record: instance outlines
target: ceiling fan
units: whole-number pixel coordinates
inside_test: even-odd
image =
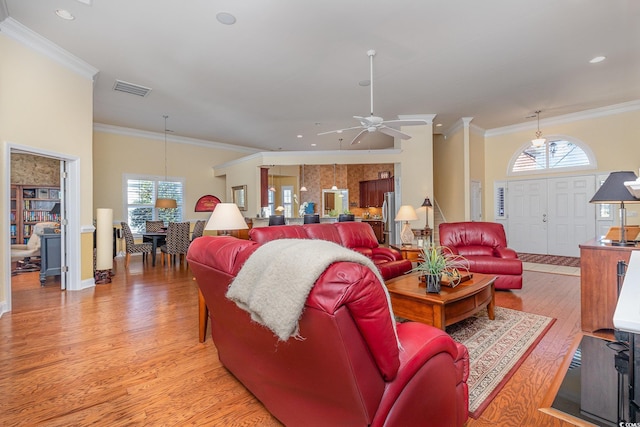
[[[398,137],[402,139],[411,139],[410,135],[404,133],[390,126],[407,126],[428,124],[427,120],[410,120],[406,119],[388,120],[385,121],[382,117],[375,116],[373,112],[373,58],[376,54],[375,50],[368,50],[367,54],[370,60],[370,116],[365,117],[361,116],[352,116],[356,119],[360,121],[360,126],[356,126],[342,129],[318,133],[319,136],[334,133],[340,133],[351,130],[360,129],[360,131],[351,142],[352,145],[360,142],[367,133],[377,131],[393,137]]]

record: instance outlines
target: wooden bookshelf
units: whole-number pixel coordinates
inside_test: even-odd
[[[57,187],[30,185],[11,185],[11,195],[10,232],[12,244],[26,244],[32,232],[33,227],[36,223],[53,221],[58,222],[61,215],[49,213],[56,203],[60,202],[59,194],[61,188]]]

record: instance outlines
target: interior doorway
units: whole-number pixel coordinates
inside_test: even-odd
[[[79,178],[79,162],[77,158],[70,157],[53,152],[10,143],[5,146],[5,167],[8,172],[7,177],[7,186],[11,187],[12,158],[19,155],[31,156],[35,158],[47,159],[58,165],[57,171],[59,178],[59,192],[56,198],[60,204],[59,208],[61,220],[59,243],[60,257],[60,289],[78,290],[83,288],[81,280],[80,245],[80,233],[70,233],[66,231],[75,229],[80,230],[78,213],[79,209]],[[12,311],[12,306],[11,241],[7,239],[6,246],[7,258],[3,262],[5,266],[5,286],[4,293],[5,297],[3,311]],[[11,209],[11,189],[7,188],[8,197],[6,201],[7,210]],[[39,276],[35,286],[40,286]]]

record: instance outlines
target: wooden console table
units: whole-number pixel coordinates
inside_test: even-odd
[[[628,263],[632,250],[640,250],[640,246],[613,246],[609,244],[604,244],[594,239],[580,245],[581,287],[581,327],[583,331],[591,333],[598,332],[609,332],[614,329],[613,316],[618,301],[617,278],[617,263],[621,260]]]

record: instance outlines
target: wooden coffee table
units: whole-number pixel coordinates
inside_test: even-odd
[[[425,283],[420,283],[418,273],[407,274],[385,281],[391,298],[392,307],[395,315],[403,318],[428,324],[444,330],[446,326],[453,324],[469,317],[486,307],[489,319],[494,320],[495,294],[494,284],[496,276],[474,273],[472,279],[464,282],[453,288],[442,286],[440,293],[426,293],[426,287]]]

